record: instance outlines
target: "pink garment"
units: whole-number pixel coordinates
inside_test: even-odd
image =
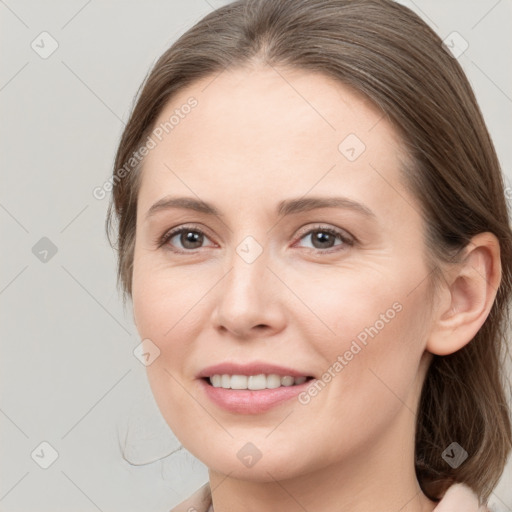
[[[454,484],[448,489],[443,497],[435,508],[433,512],[490,512],[486,506],[480,506],[477,495],[467,486],[463,484]],[[169,512],[214,512],[210,492],[209,483],[206,483],[191,496],[186,500],[175,507]]]
[[[489,509],[485,506],[480,506],[476,495],[468,486],[461,484],[453,484],[446,492],[443,498],[435,508],[433,512],[489,512]]]

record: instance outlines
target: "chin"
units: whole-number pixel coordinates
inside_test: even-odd
[[[283,453],[279,446],[270,444],[261,450],[251,443],[230,439],[225,447],[219,444],[212,448],[213,440],[209,446],[184,445],[187,450],[204,464],[212,471],[221,474],[228,475],[232,478],[263,483],[278,480],[284,480],[295,477],[312,470],[311,463],[297,456],[298,451],[289,444],[289,452]]]

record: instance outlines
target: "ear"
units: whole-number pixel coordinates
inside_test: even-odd
[[[488,316],[495,299],[501,279],[501,266],[499,241],[493,233],[485,232],[474,236],[464,250],[460,263],[453,266],[445,275],[445,282],[440,285],[439,295],[433,311],[434,316],[432,327],[425,349],[436,355],[445,355],[453,353],[460,349],[471,341],[477,333]]]

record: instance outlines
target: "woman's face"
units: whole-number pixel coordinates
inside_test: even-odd
[[[429,356],[425,348],[431,327],[423,225],[417,200],[404,188],[399,175],[401,151],[399,137],[377,109],[344,86],[319,74],[262,67],[227,72],[202,80],[181,91],[159,115],[144,166],[138,202],[133,278],[133,312],[141,339],[149,339],[161,352],[147,367],[150,384],[161,413],[184,446],[211,469],[240,478],[267,481],[276,475],[284,479],[337,463],[350,464],[380,456],[395,445],[403,448],[400,457],[413,461],[415,410]],[[266,390],[227,389],[211,386],[204,377],[215,374],[240,376],[214,378],[229,387],[270,387]],[[189,202],[152,208],[155,203],[185,197]],[[314,378],[292,387],[284,376]],[[160,241],[172,229],[185,230]],[[271,377],[246,378],[260,373]],[[187,207],[200,203],[203,209]]]

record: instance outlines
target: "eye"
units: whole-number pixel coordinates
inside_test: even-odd
[[[210,240],[203,231],[193,226],[188,227],[183,225],[182,227],[172,230],[164,234],[158,242],[158,246],[160,247],[164,245],[170,245],[174,251],[178,243],[177,252],[186,252],[195,250],[201,248],[205,240]]]
[[[344,231],[324,226],[315,226],[314,228],[307,231],[300,236],[300,240],[309,238],[311,245],[309,248],[320,250],[328,250],[338,246],[340,248],[335,250],[342,250],[349,246],[354,245],[354,238]],[[336,244],[336,240],[341,242]]]
[[[338,250],[342,250],[354,245],[355,239],[345,231],[323,226],[316,226],[302,233],[298,240],[309,239],[311,244],[308,248],[320,251],[334,252]],[[205,240],[210,240],[202,230],[194,226],[183,226],[170,230],[157,239],[157,247],[167,246],[172,250],[179,253],[191,252],[198,249],[202,248]],[[329,250],[338,247],[333,251]]]

